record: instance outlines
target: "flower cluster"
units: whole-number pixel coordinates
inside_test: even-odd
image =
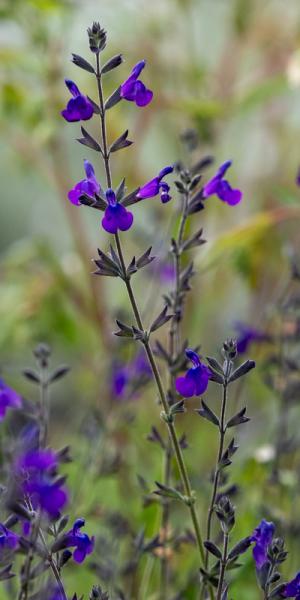
[[[25,453],[18,459],[16,467],[17,474],[21,481],[21,488],[24,495],[29,497],[32,505],[34,509],[39,509],[47,514],[50,519],[55,519],[59,517],[61,511],[68,501],[68,495],[64,483],[64,479],[57,477],[58,457],[51,449],[40,450],[30,450]]]

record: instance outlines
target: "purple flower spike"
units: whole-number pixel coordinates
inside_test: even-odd
[[[73,97],[69,101],[65,109],[61,113],[65,120],[69,122],[77,122],[83,120],[88,120],[92,117],[94,112],[93,105],[87,97],[82,94],[74,82],[70,80],[65,80],[66,85]]]
[[[105,211],[104,216],[102,220],[102,225],[105,230],[110,233],[116,234],[118,230],[127,231],[131,226],[133,222],[133,215],[131,212],[127,211],[125,207],[117,201],[114,191],[111,189],[106,190],[106,197],[108,205]]]
[[[95,539],[94,536],[90,538],[87,534],[81,533],[80,529],[85,525],[85,519],[77,519],[74,524],[73,528],[66,534],[64,541],[64,547],[67,548],[71,547],[75,547],[73,554],[73,558],[76,563],[81,563],[85,560],[86,556],[93,552]]]
[[[227,161],[221,165],[217,172],[215,176],[207,182],[203,189],[203,194],[204,198],[211,196],[216,194],[219,198],[221,200],[227,203],[228,205],[233,206],[237,204],[241,201],[242,197],[242,192],[238,189],[233,189],[230,185],[228,181],[223,178],[228,169],[231,165],[233,161]]]
[[[296,598],[296,600],[300,600],[300,571],[295,577],[295,578],[285,585],[285,587],[283,591],[283,597],[288,598]]]
[[[101,187],[95,176],[93,165],[88,161],[84,159],[84,167],[86,174],[86,178],[78,182],[68,193],[68,197],[72,204],[79,206],[81,204],[80,200],[80,196],[84,194],[94,199],[96,194],[97,194],[101,191]]]
[[[153,197],[160,193],[161,202],[165,203],[172,199],[169,193],[170,187],[167,183],[162,180],[165,176],[173,172],[174,168],[173,166],[167,166],[160,171],[157,177],[154,178],[141,187],[137,195],[138,198],[143,199]]]
[[[0,561],[3,562],[17,547],[19,543],[19,536],[10,530],[5,527],[1,522],[0,525]]]
[[[187,358],[193,363],[193,367],[188,370],[185,376],[176,378],[176,389],[182,396],[187,397],[198,396],[202,394],[206,391],[211,374],[210,370],[205,364],[201,363],[199,355],[191,349],[187,349],[186,354]]]
[[[122,98],[136,103],[136,105],[140,107],[148,105],[151,101],[153,97],[153,92],[149,89],[147,89],[143,82],[140,80],[138,78],[141,72],[144,68],[146,64],[145,59],[136,64],[127,80],[121,84],[121,89],[120,93]]]
[[[256,565],[257,570],[262,568],[262,566],[268,561],[267,555],[268,549],[272,541],[275,530],[275,525],[271,522],[267,522],[266,520],[262,520],[258,527],[255,529],[250,541],[257,543],[253,549],[253,555]]]
[[[0,422],[5,418],[6,413],[9,408],[20,408],[22,405],[22,400],[18,393],[8,386],[6,384],[1,378],[0,380]]]
[[[300,185],[300,167],[299,167],[297,172],[296,179],[296,183],[299,187]]]

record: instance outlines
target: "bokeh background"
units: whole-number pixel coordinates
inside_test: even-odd
[[[179,160],[190,160],[181,139],[184,130],[193,128],[200,139],[192,160],[208,154],[215,156],[216,165],[230,158],[233,162],[231,181],[244,191],[243,203],[231,209],[214,198],[197,218],[208,242],[194,254],[197,273],[187,307],[185,330],[191,344],[201,343],[203,354],[217,354],[224,338],[234,333],[234,322],[239,319],[268,330],[288,277],[290,250],[299,250],[299,190],[295,181],[300,159],[300,6],[297,0],[87,0],[83,2],[47,0],[2,0],[0,33],[1,83],[0,118],[1,135],[0,304],[0,362],[3,375],[25,395],[34,399],[36,391],[20,375],[23,368],[33,363],[31,351],[40,340],[52,345],[53,363],[66,362],[73,368],[67,379],[53,388],[51,434],[53,445],[73,444],[74,464],[68,467],[70,488],[74,490],[71,513],[84,516],[99,531],[111,511],[122,511],[130,533],[103,526],[103,555],[124,558],[130,534],[144,524],[148,536],[157,530],[158,504],[143,509],[137,475],[141,472],[151,487],[161,472],[160,450],[149,446],[146,437],[151,425],[161,426],[153,413],[153,390],[151,384],[131,402],[118,402],[111,395],[112,360],[130,361],[135,349],[112,337],[115,318],[128,312],[126,296],[119,281],[101,280],[90,275],[97,247],[107,248],[109,241],[100,224],[97,211],[74,207],[67,201],[67,192],[83,175],[83,158],[93,159],[99,180],[105,175],[88,149],[74,142],[80,134],[78,124],[65,124],[60,115],[68,96],[63,80],[71,77],[93,99],[96,95],[93,78],[70,63],[71,51],[89,58],[86,29],[96,19],[108,30],[107,57],[123,51],[126,62],[107,78],[107,96],[124,79],[138,59],[147,59],[144,79],[154,91],[154,101],[147,109],[137,110],[129,103],[122,103],[109,113],[109,133],[111,140],[128,128],[135,145],[117,155],[112,166],[115,186],[125,176],[130,190],[151,178],[163,166]],[[272,445],[277,398],[261,379],[264,352],[258,355],[258,369],[234,401],[248,404],[253,420],[243,435],[232,478],[243,488],[236,501],[238,508],[237,538],[250,532],[261,517],[264,507],[288,518],[293,474],[286,465],[286,489],[272,489],[268,482],[268,451]],[[153,198],[142,211],[140,204],[134,208],[135,226],[125,240],[127,258],[153,244],[155,254],[167,265],[169,241],[176,224],[176,191],[173,202],[165,206]],[[194,421],[192,411],[180,420],[191,441],[186,460],[192,465],[195,487],[200,485],[200,503],[205,506],[209,487],[208,472],[214,462],[216,441],[209,425]],[[170,284],[157,267],[139,277],[135,287],[147,320],[155,316],[162,305],[161,296]],[[98,578],[110,590],[118,576],[100,557],[97,569],[69,570],[70,591],[84,592]],[[132,587],[142,584],[142,596],[133,591],[133,598],[154,598],[158,559],[143,558]],[[258,598],[250,554],[233,590],[233,597],[240,597],[241,581],[247,581],[242,600]],[[183,549],[181,555],[173,557],[174,565],[194,565],[191,549]],[[298,540],[293,538],[288,573],[297,568]],[[88,126],[94,137],[100,134],[96,118]],[[182,514],[174,507],[174,522]],[[186,571],[184,567],[178,576],[184,581]],[[209,395],[214,403],[215,389]]]

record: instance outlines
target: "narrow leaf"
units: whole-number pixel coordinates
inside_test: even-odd
[[[102,68],[101,71],[102,74],[106,73],[119,66],[123,61],[122,53],[114,56],[105,63]]]
[[[201,416],[209,421],[215,425],[219,427],[219,420],[215,413],[208,407],[206,403],[202,400],[201,403],[201,407],[200,409],[196,409],[196,412]]]
[[[238,367],[231,375],[229,379],[229,383],[230,382],[234,381],[248,373],[248,372],[254,368],[255,368],[255,361],[251,360],[246,360],[243,364]]]
[[[87,60],[80,56],[76,54],[72,54],[72,62],[77,66],[88,72],[95,74],[95,71],[93,67]]]
[[[81,127],[81,131],[83,136],[83,138],[78,138],[77,141],[82,144],[98,152],[102,152],[101,146],[98,143],[83,127]]]
[[[121,99],[120,90],[121,92],[121,87],[118,87],[108,99],[106,100],[105,105],[105,110],[109,110],[110,109],[118,103]]]
[[[129,131],[127,130],[113,142],[110,148],[110,153],[112,153],[129,146],[133,144],[133,142],[127,139]]]

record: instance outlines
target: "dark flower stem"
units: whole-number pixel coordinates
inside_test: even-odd
[[[228,545],[229,537],[228,533],[224,533],[223,546],[223,552],[221,562],[221,566],[219,580],[217,592],[216,600],[221,600],[222,596],[223,587],[224,583],[224,579],[227,563]]]
[[[175,316],[171,319],[169,333],[169,354],[173,362],[179,350],[180,338],[180,325],[179,306],[180,284],[181,260],[181,249],[187,217],[187,209],[189,196],[186,192],[183,203],[180,222],[176,244],[177,251],[174,255],[175,284],[173,310]],[[167,594],[169,575],[169,564],[167,556],[163,556],[161,560],[161,577],[160,594],[161,600],[165,600]],[[168,499],[163,499],[162,506],[161,529],[164,543],[166,541],[170,515],[170,503]],[[170,483],[172,454],[172,446],[169,439],[164,451],[165,456],[164,485],[169,487]],[[175,387],[174,374],[170,372],[170,384],[171,396],[175,391]]]
[[[45,540],[42,530],[39,527],[38,533],[47,554],[47,559],[49,563],[51,569],[56,580],[59,590],[61,596],[61,600],[68,600],[62,581],[58,567],[51,553],[50,553]]]
[[[46,444],[48,432],[48,413],[49,409],[48,402],[48,392],[49,388],[47,368],[43,368],[45,369],[40,369],[40,420],[39,443],[41,448],[45,448]]]
[[[173,420],[171,418],[167,399],[159,372],[148,338],[146,336],[143,343],[152,370],[166,418],[166,422],[176,457],[179,471],[183,485],[186,498],[186,502],[189,508],[194,529],[201,561],[204,565],[204,548],[199,524],[195,506],[195,502],[186,466],[183,457]],[[105,110],[102,86],[99,55],[97,53],[96,58],[96,74],[99,98],[102,139],[102,143],[103,157],[108,188],[112,185],[106,134]],[[139,311],[131,285],[130,280],[125,277],[125,282],[130,302],[135,318],[137,326],[144,332],[144,328]],[[126,273],[125,263],[120,239],[118,233],[115,236],[117,249],[123,272]]]
[[[223,452],[224,448],[225,432],[226,432],[225,425],[225,420],[227,400],[227,383],[225,383],[223,387],[223,394],[222,401],[220,422],[219,431],[220,436],[219,439],[219,447],[217,459],[214,473],[212,494],[208,512],[207,525],[207,531],[206,538],[209,542],[211,538],[211,533],[212,519],[214,511],[214,507],[217,493],[220,473],[220,465],[219,465]],[[209,554],[206,550],[205,559],[205,568],[209,567],[208,566],[208,560]]]

